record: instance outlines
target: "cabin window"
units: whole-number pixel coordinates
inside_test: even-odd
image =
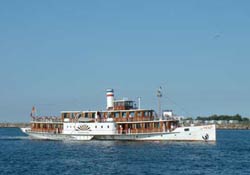
[[[129,117],[134,117],[134,112],[130,112],[129,115]]]
[[[131,129],[136,129],[136,124],[131,124]]]
[[[102,118],[102,116],[100,112],[97,112],[97,116],[98,118]]]
[[[143,114],[141,115],[145,117],[145,111],[140,112]]]
[[[152,111],[149,111],[148,114],[148,116],[152,116]]]
[[[138,111],[137,114],[138,117],[141,117],[142,116],[142,112],[140,111]]]
[[[132,129],[130,128],[132,128],[132,124],[128,124],[128,128]]]
[[[133,102],[131,100],[129,103],[130,108],[131,107],[133,107]]]
[[[146,117],[148,117],[148,112],[146,110],[144,113],[145,118]]]
[[[109,125],[106,127],[109,128]]]
[[[94,127],[97,128],[97,126]]]
[[[95,113],[92,113],[92,118],[95,118]]]
[[[137,123],[136,126],[136,128],[139,128],[137,129],[141,128],[141,124],[139,123]]]
[[[84,116],[86,118],[88,118],[88,113],[85,113]]]
[[[63,113],[63,118],[67,118],[67,113]]]
[[[189,128],[185,128],[184,131],[189,131]]]
[[[108,118],[112,118],[111,113],[109,113],[107,114]]]
[[[115,118],[119,118],[119,112],[118,112],[113,113],[115,114]]]
[[[160,126],[159,122],[155,123],[154,124],[154,128],[159,128]]]
[[[150,123],[145,123],[145,128],[150,128]]]
[[[126,118],[126,112],[122,112],[122,117],[125,118]]]
[[[130,106],[129,102],[127,100],[125,103],[125,106]]]
[[[103,126],[100,127],[103,128]]]

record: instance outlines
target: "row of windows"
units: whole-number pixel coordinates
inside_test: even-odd
[[[135,117],[135,116],[139,117],[146,116],[144,117],[152,116],[152,112],[151,111],[147,111],[143,112],[144,111],[137,111],[139,112],[134,113],[136,112],[115,112],[114,115],[115,118],[119,118],[120,116],[124,118],[128,117],[126,116],[131,117]]]
[[[79,113],[63,113],[62,116],[63,114],[63,118],[82,118],[80,117],[89,118],[95,118],[96,113],[83,113],[85,114]]]
[[[135,123],[137,124],[128,124],[128,128],[140,129],[141,128],[160,128],[160,123],[143,123],[145,124],[139,123]]]
[[[158,123],[146,123],[142,124],[144,123],[129,124],[128,123],[128,128],[140,129],[141,128],[152,128],[150,127],[155,128],[160,128],[160,123],[156,122]],[[71,126],[67,126],[67,128],[75,128],[75,126],[73,126],[69,125]],[[100,128],[104,128],[104,127],[102,124]],[[95,124],[95,128],[98,128],[97,124],[96,126]],[[108,128],[109,128],[109,125],[105,126]],[[185,129],[185,131],[187,131],[190,129]]]
[[[114,106],[120,106],[133,107],[134,105],[133,101],[126,101],[124,102],[114,102]]]
[[[109,125],[107,125],[107,128],[109,128]],[[97,128],[97,126],[94,127]],[[103,128],[103,126],[100,127]]]
[[[135,112],[134,111],[130,112],[119,112],[109,113],[105,113],[97,112],[97,116],[100,118],[104,118],[106,116],[108,118],[113,118],[111,117],[119,118],[121,116],[123,118],[130,117],[132,118],[136,116],[141,117],[143,116],[148,117],[153,115],[153,112],[151,111],[139,111]],[[94,119],[96,115],[95,111],[94,113],[64,113],[62,114],[64,118],[78,118],[82,117],[87,118],[92,118]]]
[[[75,128],[75,126],[67,126],[67,128]],[[107,128],[109,128],[109,125],[107,125]],[[96,125],[95,128],[98,128]],[[103,126],[100,127],[103,128]]]
[[[62,125],[54,124],[56,125],[48,124],[41,124],[37,123],[39,124],[32,124],[32,127],[35,128],[62,128]]]

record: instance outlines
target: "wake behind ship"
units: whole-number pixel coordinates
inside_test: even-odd
[[[172,110],[165,111],[158,116],[155,111],[151,109],[141,109],[136,107],[136,103],[133,101],[125,99],[119,100],[114,100],[114,89],[107,89],[106,93],[107,101],[107,106],[105,111],[61,111],[61,117],[35,117],[35,108],[32,109],[32,119],[30,123],[31,127],[29,128],[21,128],[21,130],[32,138],[37,139],[60,140],[160,140],[183,141],[216,141],[216,129],[215,125],[193,126],[183,127],[185,126],[180,126],[179,117],[173,114]]]

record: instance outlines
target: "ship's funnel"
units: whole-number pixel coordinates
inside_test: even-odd
[[[113,109],[114,105],[114,90],[112,89],[108,89],[106,91],[107,103],[107,107],[108,111],[109,109]]]

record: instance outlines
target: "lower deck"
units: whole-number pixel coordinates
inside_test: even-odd
[[[125,122],[79,122],[75,123],[71,122],[62,122],[40,121],[32,121],[31,126],[31,131],[36,132],[59,133],[72,133],[83,132],[87,131],[92,133],[95,134],[103,133],[108,134],[128,134],[147,133],[170,132],[174,130],[174,129],[178,127],[178,121],[174,120],[166,120],[158,121],[160,120],[155,120],[153,121],[147,121]]]
[[[42,132],[37,132],[29,130],[22,131],[26,133],[29,135],[33,138],[38,139],[59,140],[160,140],[181,141],[216,141],[216,130],[215,125],[207,125],[205,126],[197,126],[183,127],[179,127],[170,132],[170,131],[163,132],[145,133],[127,133],[105,134],[99,134],[95,135],[90,133],[74,134],[57,134]]]

